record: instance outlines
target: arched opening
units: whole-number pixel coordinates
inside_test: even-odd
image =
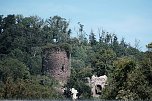
[[[96,93],[96,94],[101,95],[102,88],[101,85],[96,85],[95,89]]]

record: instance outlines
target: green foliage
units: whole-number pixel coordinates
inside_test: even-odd
[[[49,99],[47,98],[55,99],[60,98],[63,96],[59,94],[58,94],[55,88],[58,85],[53,83],[56,81],[43,78],[40,76],[39,78],[36,76],[41,74],[42,62],[42,46],[46,45],[46,44],[50,43],[54,44],[53,40],[53,36],[54,34],[58,34],[58,43],[56,44],[63,44],[58,46],[62,47],[66,51],[69,53],[71,52],[70,45],[66,43],[69,41],[70,33],[71,33],[68,28],[68,23],[65,19],[58,16],[48,19],[50,20],[45,22],[45,21],[37,16],[24,17],[21,15],[9,15],[5,17],[1,16],[0,17],[0,99]]]
[[[105,95],[103,95],[103,98],[112,99],[124,99],[124,100],[128,99],[132,100],[139,99],[150,99],[151,93],[151,89],[149,87],[151,86],[147,86],[148,84],[147,80],[146,79],[145,75],[142,70],[143,69],[138,63],[134,61],[134,58],[128,57],[121,57],[123,58],[119,58],[116,62],[115,60],[114,65],[115,66],[114,70],[111,76],[112,79],[109,80],[109,85],[107,89],[106,91],[105,89]]]
[[[89,82],[87,81],[86,77],[91,77],[92,73],[91,74],[92,69],[90,68],[76,68],[78,69],[74,69],[73,68],[72,73],[68,82],[66,86],[68,88],[76,88],[74,89],[78,90],[78,97],[81,99],[87,99],[91,98],[91,89],[87,83]]]
[[[10,77],[14,80],[17,80],[19,78],[23,79],[24,77],[24,79],[29,77],[29,73],[28,69],[25,64],[16,59],[8,58],[7,59],[0,61],[0,72],[1,78],[0,78],[4,83],[8,80],[6,79]]]
[[[78,90],[79,94],[79,98],[83,99],[87,99],[91,98],[91,88],[88,84],[87,78],[92,76],[94,74],[100,76],[106,74],[108,77],[108,86],[104,89],[100,98],[109,99],[122,99],[126,100],[128,99],[132,100],[143,99],[152,99],[152,58],[152,51],[150,53],[151,43],[146,46],[149,48],[149,52],[142,52],[126,43],[124,37],[119,43],[118,38],[115,34],[104,31],[98,33],[99,35],[99,41],[95,34],[92,30],[89,36],[89,41],[84,30],[84,25],[78,22],[79,26],[78,37],[71,38],[72,31],[69,27],[69,23],[66,19],[59,16],[50,17],[49,19],[45,20],[37,16],[33,16],[25,17],[21,15],[8,15],[5,17],[2,15],[0,15],[0,99],[54,99],[65,98],[54,89],[58,87],[58,83],[51,78],[46,76],[41,76],[42,60],[42,56],[43,50],[51,48],[60,49],[64,49],[68,54],[68,56],[71,61],[72,73],[67,85],[66,84],[67,89],[74,88]],[[66,97],[70,97],[71,95],[69,91],[66,93]]]
[[[45,46],[42,46],[42,49],[59,49],[57,48],[61,49],[64,49],[66,52],[71,53],[71,47],[68,43],[56,44],[47,43]]]
[[[152,48],[152,42],[150,43],[145,47],[149,48]]]
[[[1,84],[2,89],[0,91],[0,98],[3,99],[47,99],[45,98],[49,99],[49,98],[53,99],[57,99],[62,98],[62,95],[58,94],[55,89],[51,86],[47,84],[45,85],[41,85],[39,81],[41,79],[36,78],[36,80],[33,78],[24,80],[22,79],[18,79],[14,82],[13,80],[12,82],[12,78],[8,78],[5,85],[3,84]],[[52,80],[51,82],[53,82]]]
[[[71,62],[71,67],[74,68],[81,68],[85,67],[85,65],[84,61],[76,59],[72,59]]]
[[[89,36],[89,40],[91,45],[92,46],[96,44],[96,40],[95,35],[91,29],[91,32]]]
[[[93,53],[94,54],[90,57],[92,64],[92,68],[94,68],[94,74],[96,74],[98,76],[104,75],[109,73],[106,72],[110,71],[109,72],[114,68],[111,67],[113,67],[112,63],[116,57],[116,55],[114,51],[110,49],[104,50],[106,49],[98,49],[97,52]]]

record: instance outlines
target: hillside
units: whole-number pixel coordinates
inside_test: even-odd
[[[102,92],[100,99],[129,99],[136,100],[141,99],[145,100],[148,99],[152,99],[152,52],[147,51],[145,52],[140,51],[136,48],[127,43],[123,38],[119,42],[117,35],[103,30],[98,33],[91,32],[86,34],[90,35],[88,39],[84,30],[84,26],[80,23],[78,23],[79,27],[77,32],[78,36],[76,37],[71,37],[74,33],[69,27],[69,23],[66,19],[59,16],[54,16],[47,19],[43,19],[37,16],[33,16],[25,17],[21,15],[8,15],[5,17],[1,15],[0,18],[0,99],[68,99],[72,97],[69,91],[70,88],[74,88],[78,90],[79,99],[92,99],[91,89],[86,83],[84,79],[93,75],[101,76],[106,74],[108,78],[108,84]],[[64,47],[65,51],[70,54],[71,70],[71,74],[66,85],[64,85],[68,90],[63,94],[59,93],[55,88],[59,87],[59,82],[55,80],[49,76],[42,73],[42,52],[44,48],[54,47],[58,44],[60,47]],[[99,39],[95,36],[98,34],[99,35]]]

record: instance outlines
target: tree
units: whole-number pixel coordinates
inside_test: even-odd
[[[114,51],[110,49],[105,50],[107,49],[102,49],[98,48],[100,49],[95,53],[94,52],[95,56],[93,57],[94,56],[89,57],[91,58],[92,68],[94,69],[94,73],[98,76],[104,75],[111,71],[113,66],[112,65],[113,62],[116,57],[116,55]]]
[[[132,100],[139,99],[150,99],[151,94],[151,90],[149,90],[148,82],[147,82],[146,78],[141,69],[142,69],[140,65],[136,63],[137,62],[133,60],[135,59],[131,57],[123,57],[121,58],[120,58],[114,62],[114,66],[115,66],[114,70],[111,75],[110,75],[112,79],[109,81],[109,85],[105,91],[105,93],[104,98],[111,99],[128,99]]]
[[[48,35],[47,33],[48,39],[49,41],[47,42],[51,42],[53,39],[57,39],[55,40],[59,43],[63,43],[69,41],[68,39],[69,39],[71,31],[70,33],[70,29],[68,29],[69,23],[70,22],[67,22],[65,18],[61,18],[60,16],[55,16],[47,20],[48,28],[50,29]]]
[[[15,35],[16,34],[12,32],[15,32],[13,30],[15,26],[15,15],[8,15],[8,16],[4,18],[2,16],[1,19],[1,27],[0,42],[0,52],[1,54],[5,54],[9,53],[12,48],[11,42],[12,43],[13,42]]]
[[[81,99],[87,99],[91,98],[91,89],[87,83],[89,81],[86,81],[86,77],[91,77],[92,73],[91,74],[92,70],[91,68],[75,68],[77,69],[72,69],[72,73],[69,80],[68,81],[67,86],[66,84],[67,89],[72,88],[76,88],[74,89],[78,90],[78,98]],[[70,93],[65,93],[68,94]]]
[[[94,32],[91,30],[91,32],[89,36],[89,42],[91,45],[92,46],[96,44],[96,40]]]
[[[25,64],[16,59],[8,58],[7,59],[0,61],[0,76],[1,74],[0,78],[1,76],[0,80],[1,80],[5,83],[10,76],[13,80],[17,80],[18,78],[25,79],[29,77],[29,73],[28,69]]]

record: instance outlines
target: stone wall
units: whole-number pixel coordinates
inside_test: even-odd
[[[93,75],[90,82],[92,84],[90,84],[93,96],[94,97],[98,97],[102,94],[102,90],[106,87],[104,86],[107,85],[107,76],[106,75],[100,76],[98,77]]]
[[[45,74],[47,74],[52,77],[56,80],[59,81],[60,84],[63,85],[67,83],[67,80],[70,76],[70,59],[69,55],[64,49],[58,48],[53,48],[49,49],[48,47],[48,49],[44,49],[43,52],[43,63],[42,72]]]

